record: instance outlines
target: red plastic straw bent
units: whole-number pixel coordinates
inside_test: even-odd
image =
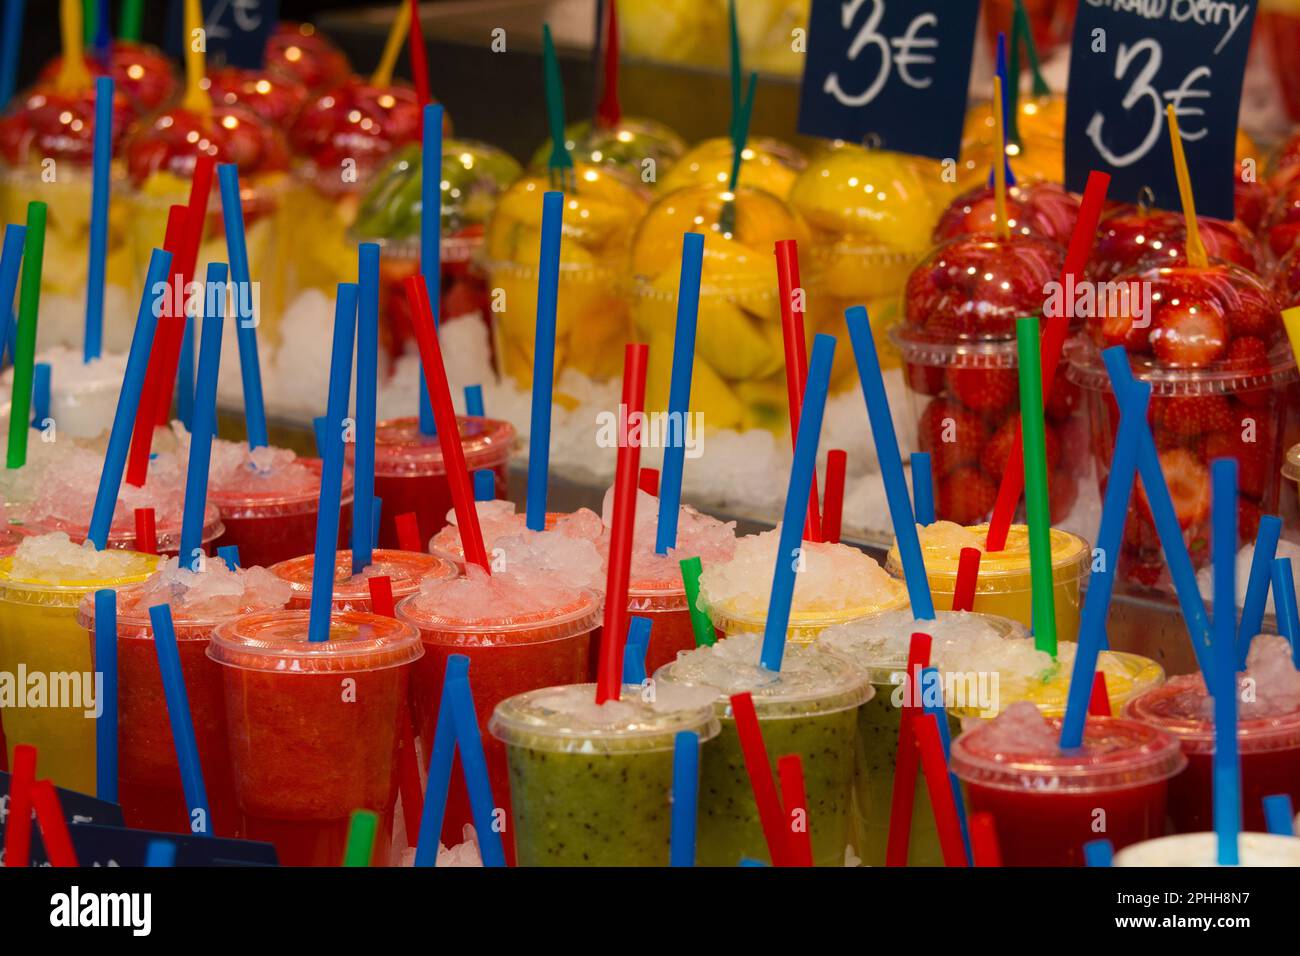
[[[615,0],[597,0],[605,3],[607,27],[603,64],[603,85],[602,96],[596,111],[596,126],[604,128],[616,127],[621,121],[621,108],[618,92],[619,54],[618,30]]]
[[[780,781],[780,795],[788,828],[787,846],[790,857],[790,865],[810,867],[814,864],[805,784],[801,758],[796,753],[779,757],[777,761],[778,776]]]
[[[45,779],[34,782],[31,789],[31,796],[47,857],[54,867],[78,867],[78,862],[58,796],[51,780]]]
[[[789,866],[790,852],[786,838],[787,832],[780,803],[771,774],[771,766],[758,722],[751,695],[747,692],[730,697],[734,720],[746,768],[754,795],[759,816],[773,865],[778,866]]]
[[[903,687],[904,691],[903,708],[900,717],[899,731],[886,852],[886,865],[900,867],[907,866],[918,760],[913,723],[919,709],[913,706],[914,682],[919,679],[920,671],[930,663],[931,636],[921,633],[913,633],[909,647],[908,665]]]
[[[421,552],[425,550],[421,543],[421,537],[419,529],[417,516],[412,512],[407,512],[396,516],[394,520],[400,550],[404,551]]]
[[[153,508],[137,508],[134,513],[136,548],[138,552],[148,554],[158,554],[155,513]]]
[[[1112,716],[1112,712],[1104,673],[1096,670],[1091,690],[1088,711],[1088,715],[1108,717]]]
[[[797,244],[795,240],[780,240],[775,245],[786,370],[788,401],[792,445],[797,439],[799,418],[808,375],[807,345],[803,320],[804,308],[795,309],[795,293],[805,293],[800,281]],[[810,490],[809,507],[805,525],[804,538],[815,542],[823,540],[819,510],[819,497],[815,469]]]
[[[968,865],[947,764],[945,759],[936,716],[932,714],[917,713],[914,717],[913,727],[924,773],[939,839],[946,867],[964,867]]]
[[[830,449],[827,455],[826,475],[821,528],[821,535],[824,541],[831,543],[839,543],[842,529],[842,515],[847,463],[847,452],[840,449]]]
[[[952,604],[952,611],[973,611],[973,607],[982,552],[977,548],[961,548]]]
[[[30,863],[32,796],[38,752],[34,746],[18,743],[14,748],[13,769],[11,774],[8,813],[4,844],[6,867],[28,867]]]
[[[1003,865],[993,817],[989,812],[972,813],[968,821],[974,867],[999,867]]]

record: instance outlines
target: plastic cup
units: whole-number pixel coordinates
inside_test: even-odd
[[[676,660],[679,654],[695,649],[696,642],[688,598],[683,584],[679,581],[632,581],[628,591],[628,614],[648,618],[651,622],[651,637],[646,660],[646,674],[653,674],[661,667]]]
[[[374,551],[372,564],[361,574],[353,576],[351,551],[337,551],[335,566],[333,606],[336,611],[369,612],[373,610],[368,582],[370,578],[384,576],[389,577],[394,601],[398,602],[419,590],[421,581],[427,577],[438,579],[457,577],[457,570],[450,563],[434,555],[380,548]],[[310,609],[314,571],[315,554],[306,554],[271,566],[268,570],[288,582],[294,591],[288,607],[297,610]]]
[[[33,534],[66,533],[74,543],[85,542],[89,529],[88,522],[54,515],[28,517],[23,524]],[[182,513],[176,511],[155,516],[155,534],[158,554],[170,557],[178,556],[182,526]],[[138,550],[133,513],[120,512],[115,516],[107,537],[108,549],[132,551]],[[201,537],[201,544],[205,554],[211,554],[215,543],[223,534],[225,529],[216,505],[210,500],[205,507],[205,519]]]
[[[84,362],[81,348],[55,347],[41,350],[34,361],[51,365],[51,385],[49,417],[53,422],[55,443],[66,439],[93,440],[106,436],[111,427],[125,370],[126,355],[108,353],[90,363]],[[9,368],[0,380],[7,392],[12,392],[13,369]],[[0,414],[10,415],[10,403],[7,395],[0,407]],[[42,432],[47,424],[41,422]]]
[[[93,698],[87,703],[83,675],[93,675],[92,645],[77,621],[77,609],[83,597],[104,588],[119,588],[143,581],[156,568],[156,558],[148,555],[123,555],[125,574],[106,578],[63,578],[47,581],[13,576],[14,557],[0,558],[0,671],[14,676],[43,674],[52,696],[61,674],[79,678],[64,690],[70,695],[80,687],[84,699],[76,706],[40,706],[4,707],[3,715],[7,747],[25,743],[38,747],[40,776],[50,778],[57,786],[83,793],[96,792],[96,752]]]
[[[750,137],[742,154],[743,163],[741,181],[743,185],[762,190],[782,200],[789,198],[795,182],[808,164],[803,154],[792,145],[767,137]],[[733,165],[734,148],[730,137],[721,136],[708,139],[696,144],[675,162],[670,170],[658,180],[657,193],[664,195],[692,186],[707,185],[716,188],[728,185]]]
[[[1000,552],[986,552],[982,555],[972,610],[979,613],[1009,618],[1032,628],[1032,587],[1026,525],[1011,525],[1006,548]],[[1054,528],[1051,532],[1055,613],[1058,641],[1073,642],[1077,640],[1082,601],[1082,590],[1091,566],[1091,552],[1086,541],[1076,535]],[[935,607],[944,610],[951,609],[956,586],[960,549],[937,539],[939,525],[919,528],[926,571]],[[904,575],[897,545],[891,547],[884,565],[889,572],[901,581]],[[966,529],[975,536],[968,546],[983,546],[987,533],[987,523]],[[927,545],[927,537],[935,542]]]
[[[660,692],[653,703],[643,701],[640,688],[624,687],[622,700],[595,706],[595,685],[577,684],[532,691],[500,702],[492,715],[488,730],[506,749],[514,814],[514,843],[519,866],[666,866],[669,860],[675,734],[684,731],[696,732],[703,745],[717,736],[719,727],[707,695],[692,693],[678,695]],[[701,757],[707,760],[711,743]],[[707,792],[701,785],[701,804]]]
[[[388,861],[393,806],[396,800],[400,708],[406,704],[412,663],[424,652],[412,626],[387,617],[348,611],[332,613],[329,640],[315,643],[308,640],[308,611],[258,612],[223,624],[214,631],[206,653],[221,666],[228,722],[228,742],[242,833],[249,839],[272,842],[283,865],[337,866],[342,862],[351,813],[362,808],[380,816],[372,861],[380,866]]]
[[[1198,675],[1179,676],[1133,700],[1125,709],[1125,717],[1144,722],[1176,737],[1187,758],[1187,768],[1169,782],[1169,810],[1174,832],[1186,834],[1213,828],[1213,769],[1214,729],[1203,679]],[[1271,794],[1288,794],[1294,804],[1300,803],[1300,710],[1276,716],[1239,718],[1238,727],[1243,824],[1245,830],[1267,830],[1262,800]]]
[[[1213,832],[1195,832],[1160,837],[1129,846],[1115,855],[1113,865],[1119,867],[1218,867],[1218,835]],[[1243,832],[1238,838],[1239,866],[1252,867],[1300,867],[1300,839],[1283,835]]]
[[[470,657],[470,678],[479,726],[486,729],[494,708],[506,698],[541,688],[581,682],[588,679],[591,639],[601,625],[600,595],[575,589],[568,602],[534,613],[468,620],[455,602],[440,599],[436,591],[425,590],[401,602],[397,617],[418,629],[426,652],[413,671],[411,702],[413,723],[426,764],[431,754],[447,661],[453,653]],[[465,825],[473,822],[459,758],[456,760],[444,818],[443,841],[459,839]],[[485,737],[485,752],[492,789],[498,803],[510,814],[510,789],[505,746],[499,739]]]
[[[208,498],[219,510],[225,530],[213,547],[238,546],[242,567],[266,567],[314,551],[320,492],[319,483],[309,489],[294,493],[260,489],[258,477],[251,472],[236,485],[224,488],[209,488]],[[346,542],[344,536],[350,527],[353,489],[351,471],[345,471],[340,518],[340,542]],[[302,460],[318,477],[322,466],[319,459]]]
[[[1283,466],[1283,475],[1290,481],[1297,483],[1296,493],[1300,502],[1300,444],[1292,446],[1287,452],[1285,464]]]
[[[575,162],[609,166],[639,179],[649,171],[652,181],[665,174],[687,150],[687,145],[674,131],[664,124],[649,118],[624,116],[614,126],[605,126],[591,120],[581,120],[570,124],[564,129],[565,145]],[[531,169],[545,169],[553,146],[549,138],[534,151],[529,164]]]
[[[797,753],[802,761],[814,863],[820,866],[844,866],[847,849],[858,843],[853,801],[857,736],[861,711],[874,694],[866,674],[847,661],[804,645],[788,646],[779,676],[758,666],[761,634],[745,634],[690,652],[654,674],[657,689],[683,685],[711,689],[721,729],[718,740],[705,753],[700,772],[700,808],[697,841],[697,862],[709,866],[737,866],[743,857],[771,862],[728,697],[750,691],[774,775],[778,757]]]
[[[423,546],[447,523],[447,515],[453,504],[438,436],[426,436],[420,433],[417,418],[390,419],[378,424],[376,435],[375,493],[383,502],[378,541],[380,548],[399,548],[396,517],[405,513],[416,515]],[[516,432],[508,422],[485,418],[457,416],[468,470],[490,469],[496,473],[496,497],[506,498],[506,467]],[[349,462],[353,452],[349,445]]]
[[[1005,866],[1056,866],[1083,865],[1083,844],[1105,836],[1117,850],[1163,833],[1169,780],[1187,764],[1174,738],[1147,725],[1123,718],[1088,717],[1082,748],[1069,752],[1004,752],[989,743],[995,725],[985,724],[963,734],[952,742],[950,768],[965,785],[969,813],[991,813]],[[1059,719],[1050,719],[1048,724],[1059,731]]]

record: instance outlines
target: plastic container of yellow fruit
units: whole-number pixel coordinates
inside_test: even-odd
[[[616,126],[602,126],[586,120],[571,124],[565,130],[566,148],[576,162],[612,167],[650,187],[675,164],[687,149],[686,143],[668,126],[652,119],[636,117],[623,117]],[[530,162],[530,169],[545,170],[552,148],[549,139],[537,148]]]
[[[1064,178],[1064,149],[1065,97],[1055,94],[1043,96],[1021,95],[1017,110],[1017,125],[1020,136],[1019,145],[1013,143],[1008,148],[1014,175],[1027,179],[1041,179],[1061,183]],[[992,162],[998,151],[994,116],[991,101],[982,101],[972,106],[967,113],[964,129],[960,172],[961,192],[986,182]]]
[[[635,183],[613,169],[578,163],[574,170],[575,187],[565,191],[559,277],[556,346],[556,375],[572,368],[595,380],[606,380],[622,374],[623,346],[630,337],[627,289],[627,266],[633,235],[648,206],[648,194]],[[501,194],[488,224],[482,262],[488,278],[498,371],[524,387],[532,385],[543,196],[552,187],[546,175],[526,175]]]
[[[930,160],[839,142],[815,156],[793,187],[789,203],[811,230],[811,246],[801,253],[802,278],[808,291],[807,312],[810,331],[835,335],[843,330],[844,309],[854,305],[866,305],[885,367],[898,367],[900,360],[886,333],[900,318],[902,292],[911,269],[929,251],[931,231],[955,190],[953,183],[945,183],[941,164]],[[831,386],[841,386],[853,380],[853,363],[847,356],[837,359]]]
[[[747,186],[764,190],[781,199],[787,199],[798,176],[807,167],[807,160],[798,149],[779,140],[759,137],[749,139],[742,153],[743,167],[741,182]],[[702,141],[675,162],[665,175],[658,177],[657,191],[665,195],[689,186],[706,185],[716,188],[724,187],[730,182],[734,153],[732,142],[727,136]]]
[[[632,319],[638,338],[649,343],[647,409],[667,408],[676,320],[683,234],[691,230],[705,236],[691,404],[693,411],[703,413],[707,428],[766,428],[779,433],[788,427],[782,331],[774,251],[776,241],[789,238],[806,245],[809,236],[804,222],[786,203],[766,191],[743,183],[749,171],[745,166],[735,195],[716,185],[691,186],[659,198],[647,214],[636,235],[632,253]]]

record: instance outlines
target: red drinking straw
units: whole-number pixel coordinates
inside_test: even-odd
[[[55,867],[78,867],[78,862],[60,802],[52,781],[43,778],[32,785],[31,798],[48,860]]]
[[[780,803],[771,774],[771,766],[761,732],[751,695],[747,692],[731,696],[730,701],[747,773],[750,779],[760,820],[773,865],[778,866],[789,866],[790,852],[786,838],[787,832]]]
[[[5,866],[10,867],[28,867],[30,863],[32,796],[37,758],[36,747],[25,744],[18,744],[14,746],[13,769],[11,774],[8,813],[4,844]]]
[[[1095,671],[1088,708],[1088,714],[1094,716],[1111,717],[1112,713],[1104,672]]]
[[[824,501],[824,508],[821,523],[821,532],[823,540],[830,543],[839,543],[841,534],[843,502],[847,462],[847,452],[840,449],[830,449],[827,455]]]
[[[913,633],[909,647],[908,664],[903,686],[904,696],[899,728],[895,774],[891,798],[890,820],[886,848],[886,865],[900,867],[907,866],[918,759],[913,726],[914,717],[919,709],[913,705],[914,688],[919,680],[920,671],[930,663],[931,636],[921,633]]]
[[[421,275],[415,273],[405,280],[413,327],[422,361],[438,434],[444,436],[458,436],[459,432],[440,346],[437,336],[425,281]],[[442,449],[467,566],[474,563],[486,573],[491,573],[477,514],[463,448],[460,441],[443,440]]]
[[[403,808],[403,815],[409,844],[413,846],[417,844],[422,811],[424,801],[416,752],[413,728],[408,707],[399,706],[399,721],[400,739],[398,757],[399,787]],[[386,576],[375,576],[368,581],[373,613],[390,618],[395,617],[395,607],[390,578]]]
[[[419,13],[419,0],[409,0],[410,12],[410,24],[408,36],[412,78],[421,107],[432,102],[425,45]]]
[[[913,719],[913,729],[922,764],[939,839],[946,867],[964,867],[968,865],[962,832],[936,718],[933,714],[916,713]]]
[[[1062,286],[1068,290],[1083,272],[1090,256],[1110,179],[1109,174],[1093,171],[1089,177],[1071,238],[1061,278]],[[1005,548],[1007,536],[1024,487],[1023,446],[1021,434],[1017,431],[988,528],[986,551],[1000,551]],[[1041,357],[1044,402],[1048,402],[1065,340],[1069,336],[1072,308],[1061,309],[1062,314],[1048,318],[1043,327]]]
[[[999,867],[1003,865],[993,817],[989,812],[973,813],[969,818],[968,823],[972,847],[973,865],[977,867]]]
[[[136,545],[135,550],[141,553],[158,555],[155,512],[153,508],[139,508],[134,511]]]
[[[609,129],[615,127],[621,122],[621,108],[618,92],[619,54],[618,31],[615,0],[597,0],[605,4],[607,28],[603,65],[603,85],[602,96],[597,108],[595,119],[597,127]]]
[[[780,240],[775,245],[783,336],[789,412],[792,443],[797,439],[799,416],[808,375],[807,347],[803,319],[804,309],[802,300],[805,292],[800,282],[797,244],[795,240]],[[814,471],[810,492],[809,510],[806,519],[804,538],[814,542],[822,540],[816,475]],[[801,300],[796,304],[796,294]]]
[[[390,618],[395,617],[395,608],[391,580],[388,576],[376,576],[367,581],[371,599],[371,607],[374,614]]]
[[[421,543],[417,516],[412,512],[407,512],[394,517],[399,547],[402,551],[421,552],[425,550]]]
[[[973,611],[977,580],[982,554],[978,548],[961,548],[952,604],[952,611]]]
[[[623,666],[622,658],[627,626],[628,589],[636,503],[636,485],[640,456],[639,434],[637,442],[626,441],[627,419],[620,422],[620,440],[617,456],[603,626],[598,669],[596,699],[597,704],[620,698]],[[625,348],[622,406],[628,417],[643,414],[645,394],[648,345],[628,344]]]
[[[813,855],[806,792],[801,758],[796,753],[778,757],[777,767],[784,813],[788,828],[787,846],[790,857],[790,865],[809,867],[813,866]]]
[[[658,469],[648,468],[640,468],[639,472],[638,485],[640,490],[657,497],[659,493],[659,487],[660,473]]]

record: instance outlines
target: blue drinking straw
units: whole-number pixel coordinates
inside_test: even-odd
[[[51,405],[52,369],[49,363],[40,362],[33,365],[33,393],[32,400],[33,416],[31,424],[34,429],[43,430],[44,422],[49,418]]]
[[[743,856],[738,865],[741,867],[765,867],[769,865],[764,862]]]
[[[94,604],[95,608],[95,670],[103,676],[100,697],[100,714],[96,722],[96,796],[101,800],[116,804],[118,800],[118,756],[117,745],[118,723],[118,693],[116,592],[111,589],[102,589],[95,592]]]
[[[378,540],[382,514],[383,500],[376,495],[372,501],[372,539],[371,544],[372,550],[378,548]]]
[[[440,261],[443,106],[436,104],[428,104],[423,107],[422,124],[421,176],[420,257],[420,271],[425,280],[436,332],[440,311],[440,292],[441,286]],[[427,436],[436,435],[436,425],[421,358],[418,377],[418,419],[420,433]]]
[[[698,733],[691,731],[682,731],[675,734],[674,743],[670,848],[670,867],[691,867],[695,865],[696,855],[696,826],[698,795],[698,776],[700,743]]]
[[[239,355],[247,436],[250,449],[268,446],[269,441],[256,332],[257,318],[254,314],[251,276],[237,165],[228,163],[219,165],[217,169],[231,278],[236,306],[236,333]]]
[[[202,543],[212,445],[216,430],[216,397],[225,311],[227,268],[223,263],[208,263],[202,303],[202,337],[195,394],[179,553],[182,564],[188,563],[193,567],[203,554]]]
[[[459,752],[478,838],[482,862],[484,867],[502,867],[506,865],[503,845],[494,818],[496,804],[493,797],[478,722],[475,712],[468,675],[452,678],[446,682],[453,714],[457,748]]]
[[[920,684],[923,690],[922,701],[924,713],[934,716],[943,750],[945,765],[950,766],[951,739],[948,719],[943,701],[943,688],[941,676],[938,667],[928,667],[921,669]],[[959,779],[950,769],[948,774],[965,851],[967,863],[971,864],[973,857],[966,811]],[[932,692],[937,698],[937,703],[933,704],[927,703]],[[937,687],[937,691],[929,692],[926,687]]]
[[[1274,794],[1263,798],[1263,804],[1267,830],[1272,834],[1284,836],[1295,836],[1294,810],[1290,796],[1286,794]]]
[[[651,633],[651,619],[633,615],[629,620],[623,659],[623,684],[640,686],[647,678],[646,661]]]
[[[902,461],[875,342],[865,307],[855,306],[846,310],[845,316],[858,368],[861,384],[901,560],[913,615],[916,620],[933,620],[935,616],[933,603],[902,465]]]
[[[100,357],[102,350],[103,318],[109,210],[111,187],[110,167],[112,156],[112,126],[114,83],[111,77],[98,77],[95,82],[95,125],[93,133],[91,213],[89,244],[89,257],[83,350],[83,361],[89,362]]]
[[[563,192],[549,191],[544,194],[538,280],[526,509],[526,527],[534,531],[544,531],[547,506],[549,453],[556,339],[560,253],[563,212]]]
[[[173,841],[162,839],[151,839],[148,843],[146,849],[145,867],[151,868],[160,867],[175,867],[176,845]]]
[[[1272,578],[1275,612],[1279,633],[1287,638],[1291,644],[1294,665],[1300,670],[1300,617],[1297,613],[1296,593],[1291,558],[1276,558],[1272,564]]]
[[[3,251],[0,255],[0,321],[2,337],[0,341],[0,358],[7,351],[11,363],[13,358],[13,344],[16,322],[13,310],[15,296],[19,279],[26,234],[26,226],[21,224],[8,224],[5,229]]]
[[[490,469],[478,469],[473,474],[473,480],[474,496],[476,501],[490,501],[495,500],[496,488],[496,474]]]
[[[810,493],[835,347],[835,338],[819,333],[815,338],[804,395],[776,557],[774,573],[760,658],[761,666],[772,672],[780,672],[795,583],[796,555],[802,545],[802,534]]]
[[[1183,614],[1197,661],[1204,673],[1210,673],[1209,654],[1210,622],[1200,595],[1194,567],[1191,562],[1164,475],[1157,450],[1149,426],[1140,430],[1138,450],[1138,469]],[[1130,393],[1135,381],[1128,363],[1127,351],[1121,346],[1116,346],[1102,351],[1114,394],[1121,400]]]
[[[996,74],[1001,78],[1001,103],[991,104],[991,108],[998,109],[1002,112],[1003,138],[1001,142],[1001,154],[1005,169],[1006,186],[1010,188],[1015,186],[1016,182],[1006,150],[1007,144],[1006,138],[1011,129],[1011,118],[1009,113],[1010,97],[1010,81],[1007,58],[1007,38],[1005,33],[1000,32],[998,36]],[[995,184],[995,172],[990,168],[987,184],[990,189]]]
[[[448,657],[445,667],[443,689],[438,710],[425,790],[425,797],[414,863],[416,867],[435,867],[442,829],[456,747],[456,731],[450,688],[456,679],[467,679],[469,660],[465,655],[453,654]]]
[[[1241,828],[1241,796],[1237,725],[1235,565],[1237,542],[1237,461],[1230,458],[1211,462],[1212,496],[1212,539],[1214,611],[1213,615],[1212,672],[1206,675],[1206,683],[1213,697],[1214,718],[1213,785],[1214,828],[1218,838],[1218,863],[1222,866],[1239,865],[1238,839]]]
[[[485,417],[485,409],[482,388],[480,384],[466,386],[464,391],[466,414],[473,417]]]
[[[184,325],[177,367],[176,401],[177,417],[188,431],[193,431],[193,412],[195,381],[195,320],[193,316],[185,315]]]
[[[931,458],[930,454],[925,452],[913,452],[911,456],[911,467],[914,505],[916,523],[925,526],[933,524],[936,520],[933,486],[933,478]]]
[[[323,459],[328,433],[329,433],[327,416],[317,416],[312,419],[313,436],[317,453],[317,457]]]
[[[1260,519],[1236,641],[1238,667],[1244,670],[1251,640],[1261,630],[1271,581],[1273,564],[1282,527],[1281,518],[1271,515],[1264,515]]]
[[[703,234],[688,232],[683,235],[682,254],[668,408],[668,441],[664,450],[660,483],[656,546],[657,553],[664,554],[676,545],[685,455],[686,429],[690,400],[704,243]]]
[[[343,449],[342,424],[347,410],[357,309],[357,285],[343,282],[338,286],[334,324],[328,394],[319,508],[317,522],[309,622],[309,641],[320,642],[328,640],[340,517],[343,470]]]
[[[4,0],[4,28],[0,32],[0,111],[6,110],[16,90],[19,61],[19,47],[23,24],[24,0]]]
[[[1083,849],[1086,865],[1090,867],[1113,867],[1113,846],[1109,839],[1097,839],[1084,844]]]
[[[154,248],[151,256],[116,411],[111,429],[97,493],[86,538],[99,550],[104,550],[117,501],[157,322],[155,288],[166,287],[172,259],[171,252]]]
[[[96,0],[96,30],[93,45],[96,58],[107,68],[111,63],[112,41],[112,34],[110,20],[109,0]]]
[[[195,734],[181,667],[171,610],[167,604],[159,604],[149,609],[173,739],[177,755],[192,833],[211,837],[210,816]]]
[[[1098,656],[1106,642],[1106,624],[1127,515],[1137,473],[1137,454],[1140,432],[1145,429],[1151,390],[1150,383],[1136,382],[1119,404],[1120,417],[1103,504],[1096,546],[1102,560],[1092,573],[1082,607],[1078,641],[1061,729],[1061,748],[1067,750],[1082,746],[1091,691]]]
[[[241,566],[238,545],[227,545],[218,548],[217,551],[218,556],[225,564],[229,570],[233,571],[238,570]]]
[[[352,538],[352,574],[358,574],[371,564],[374,544],[373,508],[376,437],[379,291],[380,277],[380,249],[376,243],[362,243],[359,248],[359,276],[357,338],[356,428],[354,450],[354,500]]]

